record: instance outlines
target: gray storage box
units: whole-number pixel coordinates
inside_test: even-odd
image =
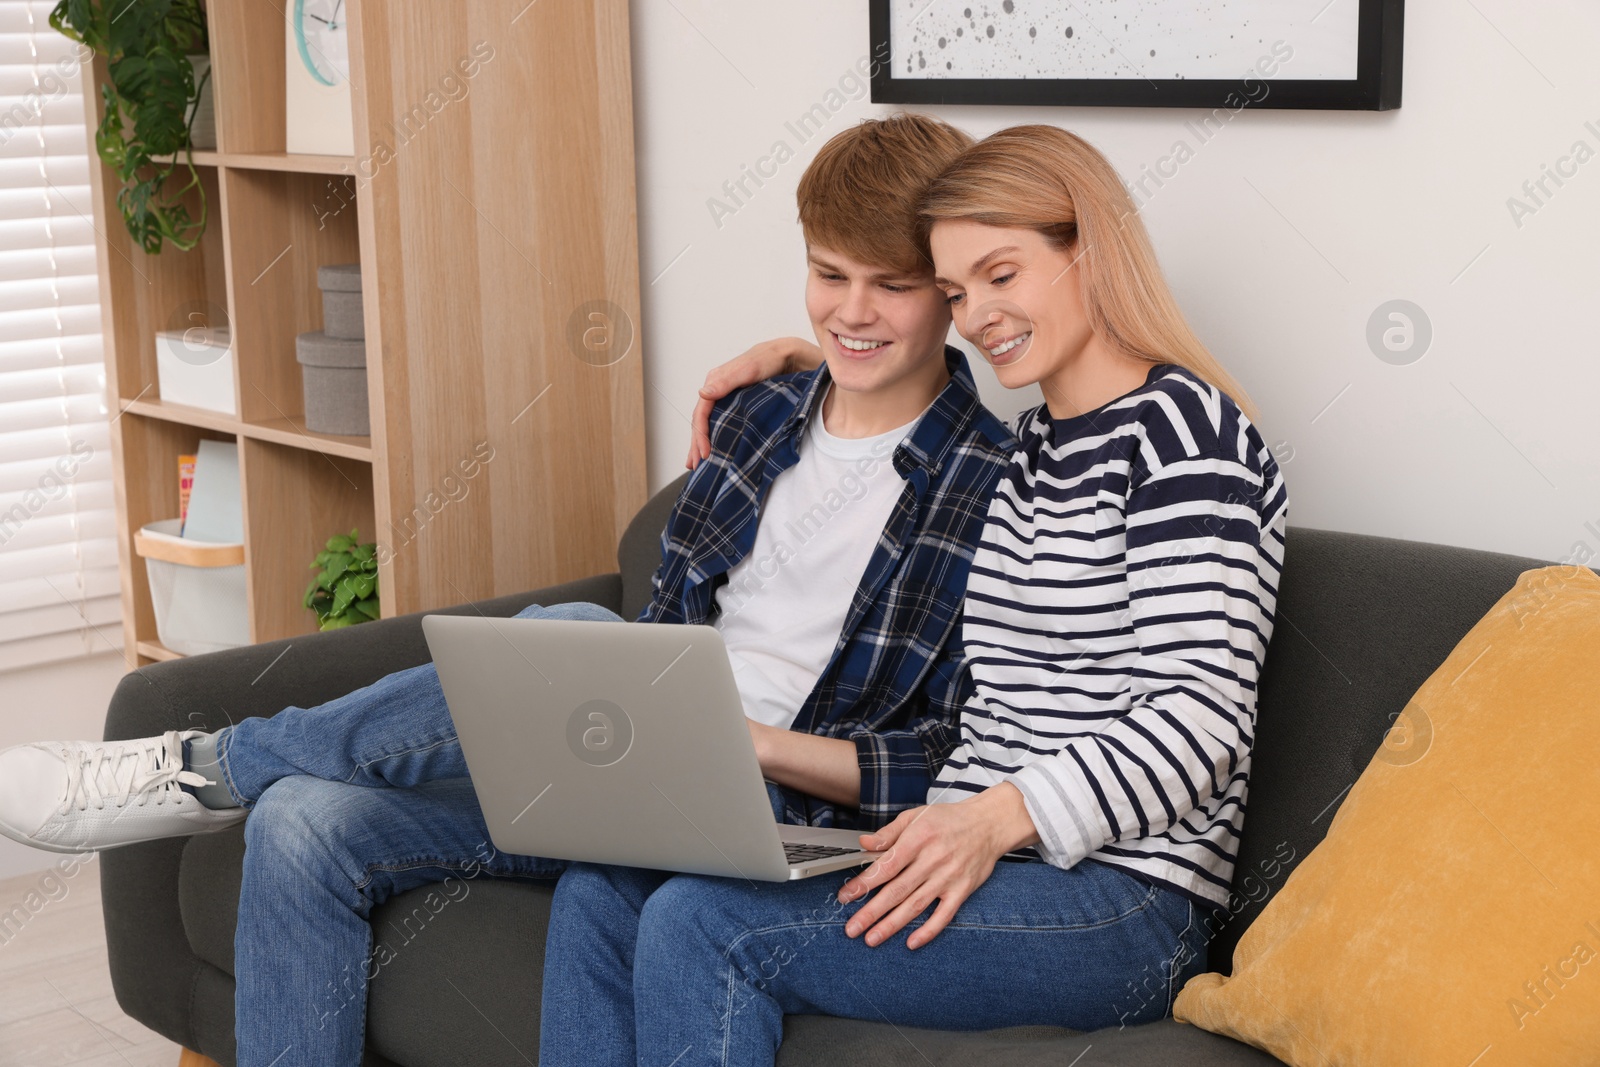
[[[297,335],[296,341],[297,359],[302,367],[305,418],[308,429],[315,432],[343,435],[370,435],[370,429],[364,341],[329,337],[324,330]]]
[[[324,332],[329,338],[359,340],[364,338],[364,322],[359,263],[319,266],[318,271],[318,286],[322,293],[324,317]]]

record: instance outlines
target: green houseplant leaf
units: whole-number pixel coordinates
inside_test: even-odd
[[[349,534],[331,537],[323,550],[318,552],[309,567],[317,573],[306,590],[303,605],[317,614],[320,630],[331,630],[380,618],[380,606],[375,542],[359,543],[359,529],[352,529]]]
[[[210,70],[197,82],[188,56],[208,52],[209,40],[202,0],[60,0],[48,19],[53,28],[106,58],[108,80],[101,87],[105,115],[95,134],[96,152],[122,183],[116,200],[130,234],[148,254],[159,254],[165,242],[187,251],[198,243],[207,221],[206,195],[193,162],[191,105],[197,101]],[[192,216],[186,200],[192,190],[200,205],[199,218]],[[181,152],[187,176],[174,175]]]

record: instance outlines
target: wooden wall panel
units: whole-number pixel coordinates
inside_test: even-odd
[[[528,5],[525,0],[471,0],[453,6],[358,4],[352,8],[353,57],[365,76],[356,90],[357,175],[364,261],[378,263],[376,314],[384,353],[374,384],[381,394],[374,445],[388,458],[379,474],[377,523],[404,563],[385,570],[403,611],[536,587],[614,568],[615,539],[645,496],[638,274],[626,0],[576,0]],[[589,308],[602,309],[598,329],[628,329],[632,344],[618,362],[572,341]],[[429,519],[414,537],[406,537],[402,520],[422,509]]]

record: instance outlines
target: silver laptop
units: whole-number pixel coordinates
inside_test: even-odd
[[[797,879],[868,863],[879,854],[861,850],[858,831],[788,825],[775,822],[725,646],[717,629],[705,626],[428,615],[421,621],[492,842],[508,853],[770,881]]]

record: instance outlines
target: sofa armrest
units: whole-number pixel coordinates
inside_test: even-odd
[[[420,623],[424,614],[476,614],[508,618],[532,603],[594,602],[616,610],[622,605],[621,575],[612,573],[535,591],[365,623],[361,625],[154,664],[130,672],[119,682],[108,709],[104,738],[109,741],[156,735],[172,729],[217,729],[248,716],[271,716],[289,706],[311,707],[430,659]],[[186,839],[176,838],[106,850],[99,855],[103,908],[113,988],[124,1013],[190,1050],[199,1048],[192,1016],[193,998],[202,975],[213,968],[193,954],[182,923],[179,904],[179,870]]]

